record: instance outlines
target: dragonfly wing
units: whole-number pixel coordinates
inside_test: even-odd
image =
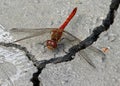
[[[22,38],[20,38],[13,42],[23,41],[21,40],[23,40],[31,38],[42,35],[43,34],[50,32],[54,29],[58,29],[56,28],[38,28],[34,29],[30,28],[13,28],[9,31],[12,33],[21,33],[19,32],[23,33],[27,33],[31,34]],[[21,35],[23,35],[22,33]]]
[[[91,50],[102,57],[102,61],[103,61],[107,58],[106,57],[105,53],[104,53],[100,50],[92,46],[89,46],[88,49]]]
[[[43,33],[52,31],[54,29],[58,29],[56,28],[14,28],[10,29],[10,32],[30,32],[28,33],[32,32],[30,33],[37,32],[42,32]]]
[[[32,34],[32,35],[21,38],[14,41],[12,42],[17,42],[27,39],[35,37],[41,35],[38,33],[34,34]]]
[[[96,68],[95,64],[93,63],[89,57],[84,50],[81,50],[79,53],[79,55],[83,57],[86,61],[87,62],[94,68]]]
[[[95,52],[101,56],[102,56],[103,59],[107,56],[100,50],[95,47],[91,46],[90,46],[86,49],[90,49],[88,50]],[[70,33],[66,31],[64,31],[65,33],[69,35],[75,39],[74,41],[81,42],[81,40],[75,36]]]
[[[95,54],[97,54],[97,56],[99,56],[102,57],[102,61],[104,61],[105,58],[106,58],[106,55],[102,51],[92,46],[90,46],[84,50],[80,51],[80,54],[91,65],[95,67],[94,64],[92,63],[91,59],[90,59],[91,57],[95,57]],[[75,40],[74,41],[77,41],[78,43],[81,42],[81,40],[70,33],[66,31],[64,31],[67,34],[74,38]],[[89,56],[87,55],[89,53]],[[85,51],[83,52],[83,51]],[[87,56],[85,57],[85,56]],[[82,52],[82,53],[81,52]],[[90,53],[89,52],[90,52]]]
[[[64,34],[65,33],[73,37],[76,41],[81,42],[81,40],[67,31],[64,30]]]

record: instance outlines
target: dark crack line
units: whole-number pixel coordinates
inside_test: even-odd
[[[35,63],[35,64],[37,67],[38,68],[42,68],[46,66],[46,64],[52,63],[56,64],[57,63],[65,62],[73,60],[75,56],[75,54],[81,50],[82,50],[88,47],[94,43],[98,39],[100,34],[103,32],[108,30],[111,24],[112,25],[113,24],[115,16],[115,12],[116,12],[119,6],[120,2],[120,0],[112,0],[111,4],[110,5],[109,14],[108,12],[107,16],[103,21],[101,25],[95,28],[94,29],[91,35],[86,38],[86,39],[82,41],[78,44],[73,46],[69,49],[67,54],[63,56],[55,58],[54,58],[47,60],[43,60]]]
[[[17,44],[9,43],[0,42],[0,45],[6,47],[13,47],[22,51],[24,51],[25,54],[28,58],[30,60],[34,63],[33,64],[37,62],[37,59],[36,61],[35,56],[30,53],[27,49],[27,48]],[[41,72],[41,70],[44,68],[38,69],[37,67],[38,71],[34,73],[33,72],[33,76],[30,81],[33,83],[33,86],[39,86],[40,83],[41,85],[41,81],[39,81],[38,77]],[[35,65],[34,65],[35,67],[37,66]]]
[[[104,19],[101,25],[95,28],[94,29],[91,35],[84,40],[82,41],[78,44],[73,46],[69,49],[67,54],[63,56],[55,58],[54,58],[47,60],[43,60],[36,63],[35,64],[37,68],[42,69],[40,68],[45,68],[46,64],[53,63],[55,64],[58,63],[70,61],[74,59],[76,53],[83,49],[84,49],[91,45],[96,41],[97,41],[97,38],[98,40],[100,34],[105,31],[107,31],[110,27],[110,25],[112,25],[114,21],[115,16],[115,12],[116,12],[119,6],[120,2],[120,0],[112,0],[110,6],[109,11],[106,18]]]
[[[34,73],[33,72],[33,77],[31,79],[32,84],[33,82],[33,86],[42,86],[39,84],[43,84],[42,83],[38,78],[40,74],[41,73],[43,68],[39,69],[38,70],[38,71]]]
[[[28,58],[28,59],[32,61],[33,63],[37,61],[35,58],[35,56],[30,53],[27,49],[27,48],[17,44],[11,43],[0,42],[0,45],[7,47],[13,47],[20,50],[24,51],[24,52]]]
[[[99,26],[95,28],[94,29],[91,35],[84,40],[82,41],[78,44],[73,46],[69,49],[67,54],[63,56],[55,58],[54,58],[47,60],[38,61],[34,58],[36,57],[30,53],[26,48],[27,47],[23,47],[20,45],[15,44],[11,43],[8,43],[0,42],[0,45],[7,47],[14,47],[19,49],[25,52],[26,55],[29,59],[30,60],[33,62],[34,66],[36,66],[38,70],[37,72],[33,73],[33,76],[31,80],[33,82],[33,86],[39,86],[41,82],[40,81],[38,78],[38,77],[44,68],[45,68],[46,64],[52,63],[56,64],[58,63],[70,61],[74,59],[76,53],[83,49],[84,49],[93,44],[98,39],[100,34],[105,31],[109,29],[110,25],[112,25],[114,21],[115,16],[115,12],[116,12],[119,6],[120,2],[120,0],[112,0],[110,6],[109,13],[108,13],[106,18],[103,20],[102,25]]]

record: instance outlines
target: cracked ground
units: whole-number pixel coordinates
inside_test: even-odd
[[[66,28],[66,30],[70,32],[77,37],[83,40],[85,38],[89,35],[91,30],[95,27],[101,24],[102,21],[105,17],[108,12],[109,6],[111,2],[111,0],[76,0],[71,0],[67,1],[67,0],[33,0],[0,0],[0,24],[3,26],[0,26],[0,41],[8,42],[14,40],[14,35],[8,32],[7,31],[14,27],[23,28],[32,28],[37,27],[35,28],[44,27],[59,27],[61,24],[63,22],[74,7],[78,7],[77,13],[76,14],[72,21],[70,22]],[[110,50],[104,54],[106,54],[106,61],[102,62],[100,57],[96,55],[92,57],[91,58],[95,65],[96,65],[96,69],[92,68],[89,64],[86,63],[84,59],[76,55],[74,60],[68,62],[56,64],[48,64],[41,72],[41,73],[38,78],[41,84],[39,85],[48,86],[119,86],[120,82],[120,65],[119,67],[120,61],[120,37],[119,33],[120,23],[119,25],[120,19],[120,11],[118,8],[118,13],[116,16],[114,24],[112,25],[108,31],[101,34],[99,39],[96,43],[92,44],[99,49],[103,49],[101,48],[106,47]],[[0,47],[0,71],[0,86],[33,86],[32,82],[30,82],[33,73],[36,73],[37,70],[29,59],[25,56],[24,52],[18,49],[12,48],[8,48],[1,46]],[[49,51],[49,50],[45,53],[43,53],[43,48],[39,45],[39,41],[44,41],[48,36],[49,39],[49,35],[46,35],[47,37],[34,38],[34,39],[21,42],[19,43],[22,45],[26,47],[33,54],[34,54],[36,59],[40,61],[43,60],[49,59],[54,57],[54,52]],[[58,55],[64,54],[61,49]],[[26,34],[22,34],[23,37]],[[9,64],[9,68],[7,70],[7,68]],[[5,28],[1,27],[4,26]]]

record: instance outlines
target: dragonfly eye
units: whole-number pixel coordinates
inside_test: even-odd
[[[47,40],[47,44],[46,44],[49,50],[50,49],[55,49],[57,47],[57,43],[55,41],[51,40]]]

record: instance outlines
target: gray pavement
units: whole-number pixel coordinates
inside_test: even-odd
[[[70,32],[74,35],[83,40],[85,38],[90,35],[90,30],[93,30],[93,28],[101,24],[103,18],[104,19],[105,18],[107,13],[108,13],[109,7],[111,0],[57,0],[0,0],[0,24],[5,27],[5,30],[0,29],[0,41],[8,42],[9,41],[13,41],[12,36],[11,34],[5,31],[10,29],[14,27],[23,28],[32,28],[37,27],[35,28],[44,27],[59,27],[61,24],[72,10],[74,7],[78,7],[77,13],[73,19],[66,28],[66,30]],[[97,68],[95,69],[90,66],[85,60],[77,55],[76,55],[75,59],[69,62],[56,64],[50,64],[46,66],[47,67],[42,70],[42,72],[39,76],[40,81],[41,81],[43,86],[120,86],[120,47],[120,34],[119,36],[120,30],[120,23],[119,25],[120,19],[120,9],[118,9],[118,12],[116,16],[114,24],[112,25],[108,31],[103,33],[97,42],[92,45],[101,50],[104,46],[105,47],[109,48],[109,51],[105,53],[106,55],[106,59],[103,63],[101,60],[101,57],[96,55],[92,57],[91,58]],[[6,48],[1,46],[0,49],[0,57],[1,55],[0,62],[0,68],[6,68],[7,66],[8,65],[12,65],[9,67],[14,69],[15,70],[10,70],[10,74],[7,69],[6,72],[10,78],[8,81],[7,75],[1,71],[0,72],[0,86],[33,86],[31,82],[29,81],[32,76],[33,73],[36,72],[36,68],[33,66],[32,62],[29,61],[22,51],[16,49],[10,48]],[[43,54],[41,48],[39,49],[39,45],[37,45],[38,47],[34,48],[35,44],[31,42],[36,39],[32,39],[34,40],[28,42],[24,41],[23,46],[25,43],[25,45],[36,57],[38,60],[48,59],[54,56],[53,52],[49,51],[48,50],[46,54],[45,52],[45,57],[42,57]],[[44,37],[42,38],[41,36],[40,40],[38,37],[37,41],[44,39]],[[16,65],[21,61],[20,65]],[[13,84],[10,84],[10,79]],[[4,74],[7,76],[2,76],[2,74]],[[34,44],[34,46],[31,46],[31,44]],[[27,72],[23,71],[27,69]],[[3,63],[3,58],[5,59]],[[15,56],[17,55],[19,58]],[[41,52],[38,54],[36,53]],[[62,54],[61,52],[60,55]],[[41,59],[40,57],[41,54]],[[20,78],[15,78],[18,77]]]

